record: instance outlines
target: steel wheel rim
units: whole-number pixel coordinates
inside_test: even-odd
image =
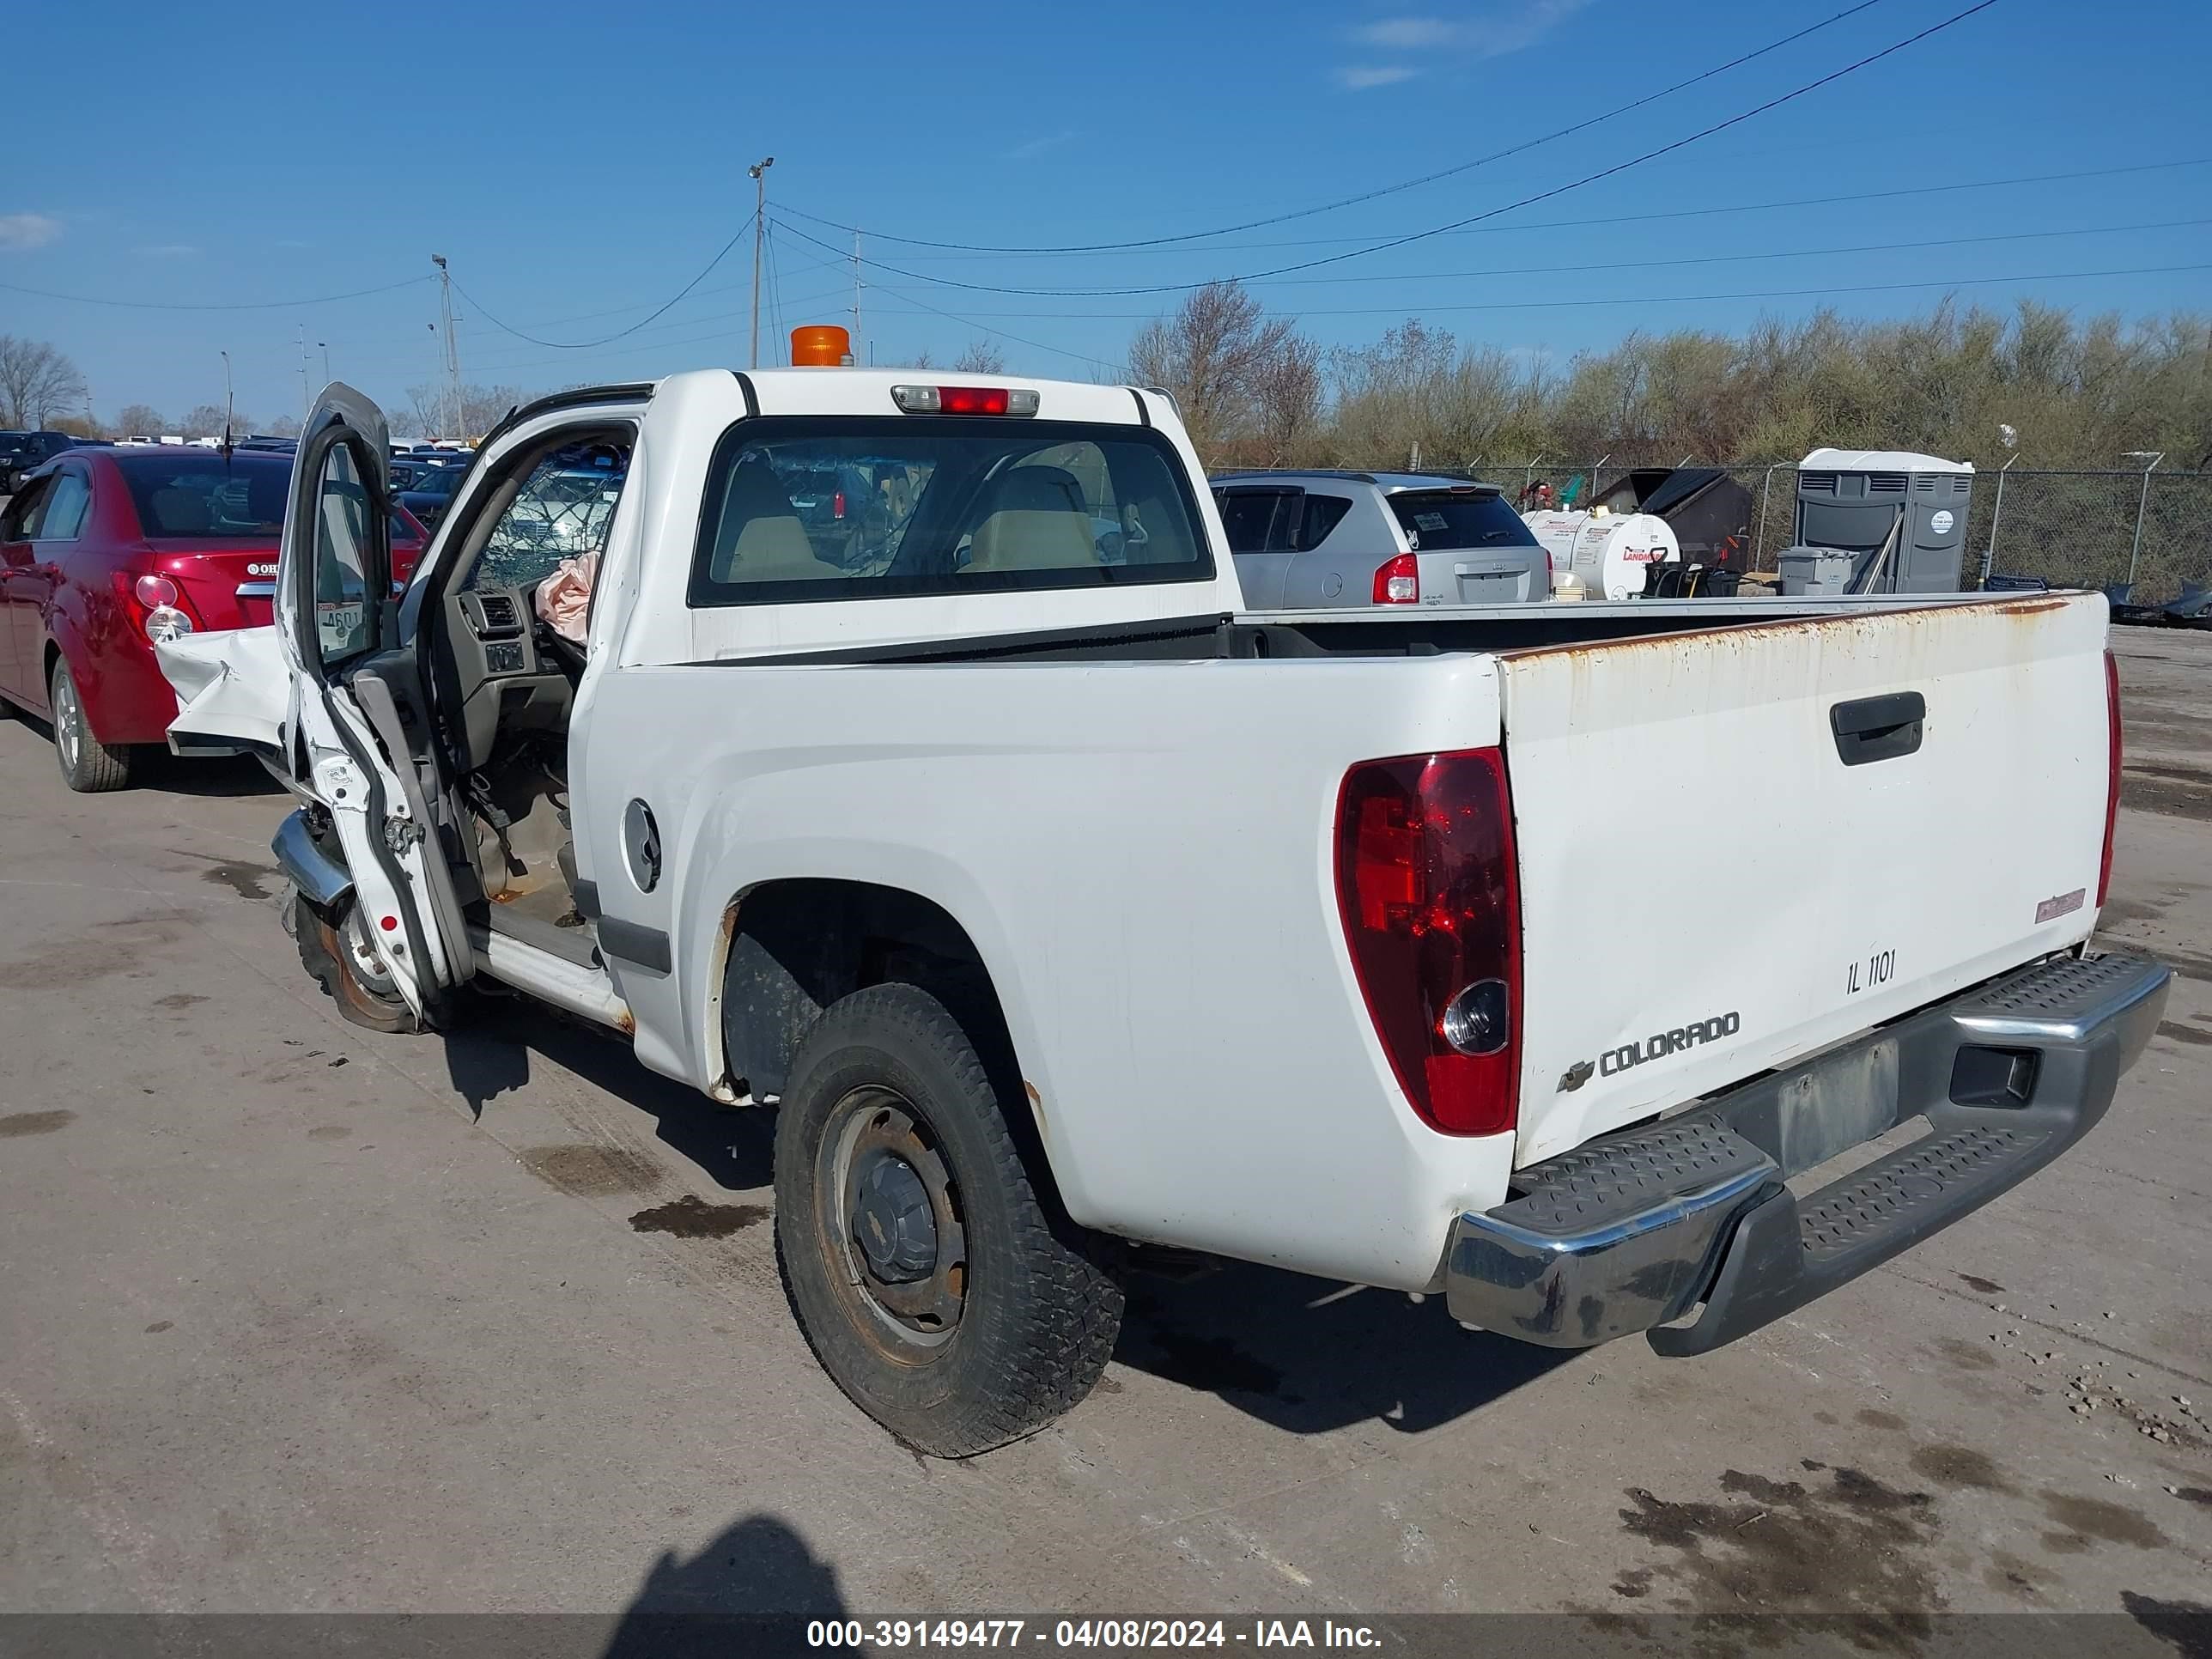
[[[64,767],[72,772],[77,768],[80,745],[78,726],[80,713],[72,682],[65,668],[56,675],[54,690],[54,719],[56,744]]]
[[[847,1303],[860,1312],[864,1334],[875,1336],[879,1351],[893,1360],[915,1362],[940,1350],[958,1334],[969,1287],[963,1210],[938,1141],[914,1103],[890,1087],[872,1085],[852,1090],[832,1109],[817,1171],[834,1283]],[[918,1179],[928,1197],[936,1249],[927,1275],[905,1283],[888,1282],[874,1271],[853,1232],[859,1199],[855,1190],[871,1154],[899,1158]]]
[[[397,1000],[396,984],[380,957],[368,933],[362,909],[357,904],[349,910],[340,932],[339,941],[347,956],[349,971],[364,989],[380,999]]]

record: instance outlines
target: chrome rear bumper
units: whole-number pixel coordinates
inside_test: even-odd
[[[2121,1074],[2140,1057],[2161,1016],[2172,975],[2163,965],[2137,957],[2056,957],[1899,1020],[1672,1118],[1608,1137],[1518,1173],[1519,1197],[1455,1223],[1446,1263],[1446,1303],[1458,1320],[1547,1346],[1583,1347],[1642,1330],[1663,1354],[1705,1352],[1797,1309],[1969,1213],[2060,1155],[2103,1116]],[[1929,1133],[1799,1200],[1782,1184],[1789,1178],[1918,1116]]]

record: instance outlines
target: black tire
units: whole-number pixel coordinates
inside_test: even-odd
[[[328,914],[295,892],[293,932],[302,963],[349,1022],[383,1033],[409,1033],[421,1029],[418,1020],[393,987],[378,983],[380,970],[363,965],[358,940],[348,941],[348,931],[359,928],[358,912],[350,894]]]
[[[67,787],[77,793],[105,793],[125,787],[131,776],[132,752],[127,746],[106,746],[94,735],[65,659],[57,656],[49,679],[49,700],[57,761]]]
[[[803,1334],[827,1373],[855,1403],[910,1448],[936,1456],[962,1458],[1036,1431],[1078,1404],[1097,1382],[1112,1351],[1124,1304],[1121,1288],[1085,1251],[1079,1231],[1061,1218],[1049,1190],[1041,1194],[1008,1125],[1015,1105],[1002,1099],[968,1034],[942,1003],[917,987],[890,983],[858,991],[825,1011],[800,1045],[779,1111],[775,1148],[775,1240],[784,1284]],[[887,1281],[854,1239],[854,1227],[881,1218],[858,1183],[888,1164],[903,1163],[927,1198],[932,1267],[923,1283]],[[912,1258],[888,1264],[891,1277],[914,1271]]]

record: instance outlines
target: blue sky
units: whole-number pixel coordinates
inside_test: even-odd
[[[1942,21],[1972,0],[1883,0],[1782,51],[1569,137],[1363,205],[1166,249],[1069,255],[957,255],[890,239],[1036,246],[1170,236],[1292,211],[1450,167],[1598,114],[1832,15],[1851,0],[1510,0],[1339,5],[891,5],[32,6],[9,21],[10,61],[78,69],[10,76],[14,165],[0,192],[0,331],[53,341],[84,369],[102,416],[141,401],[172,415],[222,395],[221,350],[231,352],[240,408],[260,416],[299,408],[302,354],[394,406],[436,369],[430,253],[447,253],[459,283],[464,376],[533,389],[747,361],[750,236],[665,317],[614,345],[567,352],[519,339],[499,325],[567,344],[634,325],[695,276],[751,211],[748,163],[774,154],[763,361],[793,323],[849,320],[852,276],[848,234],[817,221],[863,227],[863,358],[949,357],[990,328],[1015,370],[1087,378],[1175,295],[1007,295],[948,284],[1094,289],[1190,283],[1315,259],[1482,213],[1680,138]],[[1916,313],[1944,291],[2001,308],[2029,295],[2087,313],[2212,309],[2212,126],[2196,82],[2212,49],[2212,6],[2159,0],[2091,11],[2051,0],[2005,0],[1929,40],[1727,132],[1477,228],[1257,284],[1255,291],[1328,343],[1363,342],[1410,314],[1484,342],[1564,359],[1640,328],[1740,329],[1762,312],[1796,316],[1827,300],[1855,316]],[[2106,176],[1689,217],[1626,216],[2093,171]],[[130,310],[19,290],[177,306],[283,303],[254,310]],[[390,284],[394,290],[322,305],[295,302]]]

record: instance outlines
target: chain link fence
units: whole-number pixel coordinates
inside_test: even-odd
[[[1972,587],[1984,573],[2045,577],[2053,586],[2116,589],[2131,581],[2136,603],[2164,603],[2212,581],[2212,473],[2130,470],[2033,470],[2017,465],[1975,474],[1961,582]],[[1748,494],[1742,568],[1750,572],[1775,572],[1780,552],[1793,544],[1797,465],[1706,461],[1691,455],[1675,464],[1723,470]],[[1539,457],[1438,470],[1500,483],[1517,502],[1547,482],[1558,501],[1571,489],[1575,503],[1587,503],[1637,469],[1607,456],[1594,462]]]

